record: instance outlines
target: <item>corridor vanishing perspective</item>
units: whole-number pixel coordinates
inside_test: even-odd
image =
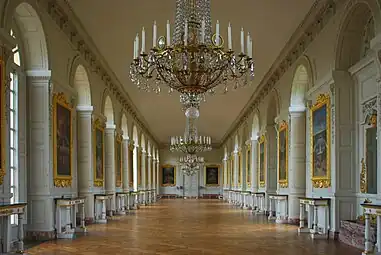
[[[300,254],[307,255],[326,255],[341,254],[350,255],[359,254],[360,251],[337,242],[318,241],[312,242],[309,237],[297,235],[297,226],[268,223],[267,218],[261,215],[254,216],[250,211],[236,210],[226,203],[215,200],[200,199],[196,200],[168,200],[164,199],[150,207],[145,207],[138,211],[135,215],[121,216],[103,225],[90,225],[88,236],[82,236],[70,241],[62,240],[45,242],[28,250],[27,253],[33,255],[66,255],[70,254],[83,255],[110,254],[114,255],[123,254],[171,254],[192,255],[209,254],[213,255],[226,254],[237,254],[241,255],[252,254],[266,255],[271,254],[294,255]]]

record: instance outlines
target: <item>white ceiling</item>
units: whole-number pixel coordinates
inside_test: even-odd
[[[132,58],[133,48],[133,40],[137,32],[141,31],[142,26],[146,27],[147,42],[151,42],[152,24],[155,19],[158,25],[158,35],[164,35],[166,20],[174,21],[175,0],[70,0],[70,5],[99,50],[121,82],[132,100],[149,125],[155,136],[163,143],[167,143],[171,135],[183,135],[185,124],[185,118],[180,106],[178,94],[167,95],[165,92],[160,95],[139,91],[129,78],[129,66]],[[256,76],[252,86],[223,95],[208,97],[206,102],[201,107],[198,127],[200,135],[210,135],[215,143],[220,141],[249,99],[251,95],[284,46],[312,6],[314,0],[237,0],[233,1],[219,0],[212,0],[212,18],[214,23],[219,20],[222,34],[227,28],[227,23],[231,21],[233,32],[233,47],[239,45],[239,31],[241,26],[253,36],[253,53],[256,63]]]

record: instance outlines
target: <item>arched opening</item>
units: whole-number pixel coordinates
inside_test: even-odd
[[[109,124],[114,124],[114,115],[113,104],[111,98],[108,96],[107,95],[104,104],[104,116],[106,117],[108,125]]]
[[[90,106],[92,105],[91,100],[91,91],[90,84],[87,73],[86,69],[81,65],[78,65],[76,69],[74,77],[74,81],[73,83],[75,88],[77,92],[77,98],[78,106]]]
[[[121,127],[123,134],[124,139],[129,139],[128,126],[127,118],[125,114],[122,115],[121,123]]]
[[[260,127],[259,118],[257,113],[255,113],[253,117],[252,129],[251,138],[255,140],[259,139],[258,138],[259,133],[260,129]]]
[[[293,80],[292,85],[291,92],[290,107],[293,108],[305,108],[305,98],[306,90],[308,89],[308,85],[309,77],[307,69],[303,64],[300,64],[296,69]]]

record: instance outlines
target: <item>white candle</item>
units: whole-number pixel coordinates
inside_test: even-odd
[[[250,48],[249,57],[252,58],[253,57],[252,52],[252,46],[253,48],[252,42],[252,38],[250,38]]]
[[[246,45],[247,49],[247,54],[249,57],[250,51],[250,33],[248,33],[247,36],[247,40],[246,44],[248,45]]]
[[[241,30],[241,53],[244,53],[244,31],[242,27]]]
[[[133,48],[134,46],[133,51],[133,59],[136,59],[137,58],[136,51],[136,37],[134,40],[134,44]]]
[[[188,36],[188,23],[186,20],[185,24],[184,35],[184,45],[187,46]]]
[[[216,28],[216,45],[219,46],[220,44],[220,35],[219,26],[219,22],[217,19]]]
[[[136,37],[136,55],[138,58],[139,54],[139,34],[137,34]]]
[[[231,25],[229,22],[228,29],[228,49],[231,50],[232,48],[232,36]]]
[[[145,30],[143,26],[142,31],[142,44],[141,53],[144,53],[145,51]]]
[[[156,21],[154,21],[153,30],[153,48],[157,47],[156,46],[157,38],[157,28]]]
[[[201,43],[203,43],[204,45],[205,41],[205,21],[203,18],[202,22],[201,33]]]
[[[166,30],[167,34],[166,38],[167,40],[167,47],[169,47],[171,43],[170,42],[170,24],[168,19],[167,21],[167,32]]]

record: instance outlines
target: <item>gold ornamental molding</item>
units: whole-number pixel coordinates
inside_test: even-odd
[[[315,1],[305,18],[285,46],[254,92],[249,101],[224,136],[221,142],[221,145],[225,144],[227,141],[248,118],[250,115],[266,97],[266,96],[274,90],[276,84],[282,77],[304,53],[306,50],[328,23],[336,13],[336,6],[334,0],[323,0],[319,1]]]
[[[367,172],[365,160],[364,158],[361,159],[361,163],[360,180],[360,192],[362,193],[366,193],[368,192],[367,187]]]
[[[82,27],[81,23],[71,7],[68,1],[64,0],[49,0],[45,1],[39,1],[40,4],[46,11],[51,18],[66,36],[73,47],[89,65],[91,71],[99,76],[104,83],[109,92],[113,94],[117,101],[121,104],[123,109],[130,114],[134,121],[147,136],[157,145],[159,145],[158,140],[154,137],[142,115],[140,114],[121,84],[108,65],[103,56],[96,50],[96,46],[92,42],[88,41],[90,37]]]

